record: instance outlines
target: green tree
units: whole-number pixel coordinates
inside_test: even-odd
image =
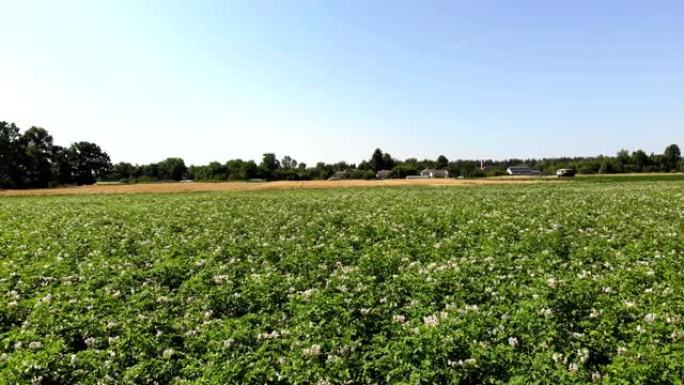
[[[676,170],[681,160],[681,151],[678,145],[674,144],[670,144],[672,145],[667,146],[664,152],[663,156],[663,160],[665,168],[665,171],[669,171]]]
[[[52,148],[51,164],[52,180],[52,184],[59,185],[63,185],[73,183],[73,174],[71,164],[69,158],[69,150],[61,146],[53,145]]]
[[[274,174],[275,170],[280,169],[280,163],[274,153],[264,153],[263,156],[262,161],[259,166],[259,171],[262,177],[268,180],[273,179]]]
[[[229,172],[228,168],[224,165],[218,162],[210,162],[206,167],[206,174],[205,178],[212,180],[227,180],[229,177]]]
[[[443,169],[447,168],[449,162],[447,158],[443,155],[440,155],[437,159],[436,164],[436,168],[439,169]]]
[[[159,179],[166,180],[172,180],[179,181],[185,176],[187,172],[187,168],[182,158],[170,157],[158,163],[158,175]]]
[[[89,142],[84,141],[80,142],[74,143],[68,149],[69,164],[71,165],[73,180],[77,185],[92,184],[99,178],[108,174],[111,170],[111,162],[109,157],[97,144]]]
[[[383,155],[382,168],[380,169],[387,170],[391,170],[395,165],[395,161],[388,152]]]
[[[281,164],[282,168],[289,169],[293,169],[297,168],[297,166],[298,162],[296,160],[292,158],[289,155],[285,155],[281,161]]]
[[[626,171],[626,166],[630,164],[631,159],[630,155],[628,151],[624,149],[623,149],[618,152],[616,156],[617,170],[618,171],[623,172],[621,171]]]
[[[379,171],[384,169],[384,155],[381,149],[377,148],[373,153],[370,160],[369,164],[371,169],[375,172]]]
[[[129,163],[125,162],[121,162],[112,166],[111,174],[108,177],[109,179],[119,181],[125,181],[130,179],[135,176],[136,167]]]
[[[30,187],[47,187],[52,179],[52,167],[51,163],[53,142],[53,138],[45,129],[38,127],[31,127],[21,136],[20,140],[23,151],[20,162],[24,173],[24,179],[21,184]]]
[[[19,137],[20,139],[19,128],[13,123],[9,123],[2,121],[0,123],[0,187],[9,188],[18,187],[18,183],[22,179],[20,174],[21,169],[17,167],[19,160]]]
[[[649,158],[648,155],[642,150],[640,149],[633,152],[632,151],[631,159],[636,171],[642,171],[646,168],[647,168],[649,162]]]

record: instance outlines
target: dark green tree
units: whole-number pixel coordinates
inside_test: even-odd
[[[135,166],[129,163],[125,162],[121,162],[112,166],[112,170],[109,176],[108,175],[108,179],[118,181],[126,181],[131,179],[135,177],[136,170]]]
[[[70,161],[68,149],[61,146],[53,145],[52,148],[52,162],[51,166],[52,178],[51,184],[56,185],[64,185],[73,183],[73,172]]]
[[[19,160],[20,147],[19,138],[20,138],[19,129],[14,123],[9,123],[2,121],[0,124],[0,187],[5,188],[13,188],[18,187],[19,181],[22,179],[21,174],[21,170],[18,166]]]
[[[381,149],[377,148],[373,153],[370,160],[369,164],[371,169],[375,172],[379,171],[384,169],[384,155]]]
[[[273,179],[276,170],[280,168],[280,163],[274,153],[264,153],[262,160],[259,166],[259,171],[262,178],[269,180]]]
[[[166,180],[171,180],[180,181],[185,176],[187,172],[187,168],[182,158],[170,157],[158,163],[158,175],[159,179]]]
[[[92,184],[99,178],[108,174],[111,170],[111,162],[109,157],[97,144],[89,142],[84,141],[73,143],[68,150],[69,162],[71,166],[73,180],[77,185]]]
[[[52,156],[53,138],[45,129],[38,127],[32,127],[23,133],[20,139],[20,146],[23,150],[21,157],[20,162],[24,175],[22,185],[28,187],[47,187],[50,183],[52,179]]]
[[[631,156],[631,163],[633,164],[635,171],[642,171],[648,167],[649,162],[649,158],[647,154],[642,150],[640,149],[633,152]]]
[[[663,160],[665,168],[665,171],[672,171],[677,169],[681,160],[681,151],[678,145],[674,144],[670,144],[672,145],[667,146],[664,152],[663,156]]]
[[[625,171],[629,171],[627,165],[629,165],[631,160],[631,158],[628,150],[622,149],[617,153],[616,157],[617,171],[621,172]]]
[[[391,170],[395,165],[395,161],[391,156],[389,153],[384,153],[386,154],[383,154],[382,164],[382,168],[380,169],[387,170]]]
[[[282,168],[289,169],[293,169],[297,168],[297,166],[298,162],[296,160],[292,158],[289,155],[285,155],[281,161],[281,164]]]
[[[447,168],[449,162],[447,158],[443,155],[440,155],[437,159],[436,164],[436,168],[439,169],[443,169]]]

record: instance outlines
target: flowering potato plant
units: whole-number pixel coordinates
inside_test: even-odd
[[[0,384],[572,384],[683,383],[684,367],[684,183],[676,181],[652,182],[623,182],[490,186],[464,188],[424,187],[219,193],[4,198],[0,205]]]

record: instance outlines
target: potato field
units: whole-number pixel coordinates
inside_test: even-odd
[[[95,195],[0,198],[0,384],[620,384],[682,384],[684,377],[684,181],[624,181],[458,187],[438,186],[167,194]]]

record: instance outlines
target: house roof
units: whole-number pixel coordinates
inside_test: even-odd
[[[534,170],[534,169],[528,166],[511,166],[507,168],[511,170]]]

